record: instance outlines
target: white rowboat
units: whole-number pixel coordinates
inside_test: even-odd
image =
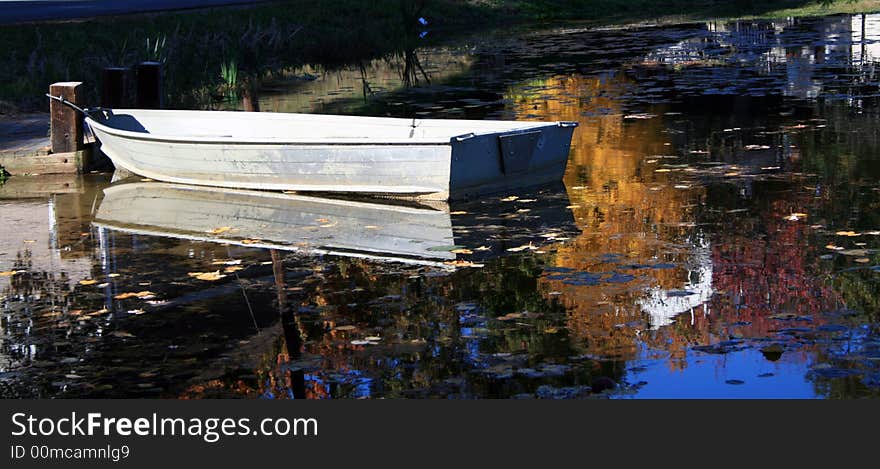
[[[86,122],[115,166],[144,177],[167,182],[244,189],[391,194],[433,199],[457,199],[562,180],[575,122],[544,122],[414,119],[280,113],[117,109],[86,112]]]

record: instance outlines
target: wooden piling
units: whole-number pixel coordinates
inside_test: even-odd
[[[67,153],[80,151],[84,148],[83,135],[83,120],[77,111],[55,100],[50,100],[50,140],[52,153]],[[59,82],[50,85],[50,95],[59,96],[77,105],[82,106],[79,99],[83,82]]]
[[[158,62],[143,62],[137,65],[137,96],[136,100],[138,108],[145,109],[162,109],[164,102],[162,88],[162,64]]]
[[[121,108],[128,107],[127,90],[128,77],[130,69],[122,67],[107,67],[102,70],[101,93],[101,99],[100,106],[110,108]]]

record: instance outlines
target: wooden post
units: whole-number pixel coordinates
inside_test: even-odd
[[[162,64],[158,62],[142,62],[137,67],[137,107],[143,109],[161,109],[163,105],[162,78]]]
[[[52,153],[63,153],[80,151],[84,148],[83,137],[83,120],[77,111],[55,100],[50,100],[50,119],[51,149]],[[60,96],[77,105],[82,106],[79,100],[82,82],[61,82],[50,85],[49,93],[54,96]]]
[[[102,72],[101,95],[101,100],[100,104],[102,107],[115,108],[122,108],[127,107],[127,80],[129,69],[121,67],[105,67]]]

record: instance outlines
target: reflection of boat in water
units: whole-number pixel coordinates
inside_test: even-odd
[[[422,264],[438,264],[458,260],[479,260],[505,252],[507,248],[540,242],[564,235],[574,228],[573,215],[568,207],[568,198],[561,184],[532,193],[528,208],[496,198],[491,201],[475,201],[450,205],[438,201],[431,206],[400,201],[326,198],[281,193],[192,186],[153,182],[112,184],[106,190],[93,222],[97,227],[131,233],[295,251],[311,254],[329,254]],[[467,248],[482,248],[468,252]]]

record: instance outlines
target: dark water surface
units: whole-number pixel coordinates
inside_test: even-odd
[[[2,189],[0,240],[0,395],[7,397],[202,397],[333,398],[422,397],[457,398],[719,397],[848,398],[880,395],[880,238],[880,113],[880,15],[763,22],[717,23],[623,30],[559,30],[505,33],[452,46],[418,49],[398,57],[304,78],[297,73],[263,87],[261,110],[427,117],[579,121],[563,185],[448,206],[339,201],[188,189],[151,182],[109,185],[109,175],[68,180],[12,178]]]

